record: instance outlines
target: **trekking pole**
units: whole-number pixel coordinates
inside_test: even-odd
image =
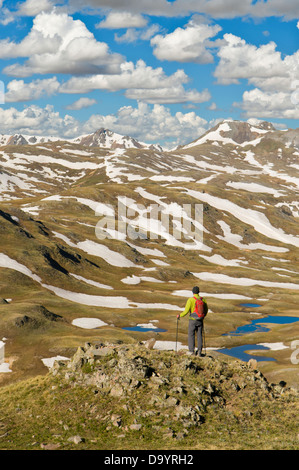
[[[177,354],[177,349],[178,335],[178,324],[179,320],[177,316],[177,321],[176,334],[176,338],[175,351]]]
[[[203,345],[204,353],[206,356],[206,343],[205,336],[204,323],[203,326]]]

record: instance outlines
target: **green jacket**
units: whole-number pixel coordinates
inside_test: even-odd
[[[197,294],[194,294],[192,298],[191,296],[187,301],[186,304],[185,309],[180,315],[180,317],[183,317],[189,313],[190,314],[194,312],[195,308],[195,301],[194,297],[199,298],[201,297]],[[205,304],[205,312],[206,314],[208,310],[208,306],[205,298],[202,298],[202,299]],[[195,320],[194,318],[190,317],[190,319],[194,319]]]

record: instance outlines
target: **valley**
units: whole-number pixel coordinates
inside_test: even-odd
[[[259,361],[259,368],[270,381],[284,380],[292,387],[299,388],[298,367],[294,349],[299,333],[299,229],[299,130],[278,131],[269,123],[252,124],[236,121],[224,121],[193,142],[169,151],[102,129],[91,135],[67,141],[30,136],[0,136],[0,338],[5,344],[5,360],[10,372],[0,373],[0,386],[48,372],[47,360],[57,357],[69,357],[85,342],[118,342],[133,343],[155,338],[157,348],[174,348],[176,336],[176,314],[182,311],[194,285],[198,285],[209,306],[205,329],[207,351],[233,361],[235,357],[229,354],[230,349],[246,346],[245,352]],[[187,319],[179,324],[179,348],[187,346]],[[239,327],[250,324],[253,320],[264,326],[241,335],[231,333]],[[292,322],[268,323],[269,316],[298,318]],[[258,307],[245,307],[243,303],[258,304]]]

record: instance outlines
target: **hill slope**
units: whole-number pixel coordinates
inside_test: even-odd
[[[296,427],[296,415],[298,411],[298,392],[287,388],[284,383],[270,384],[255,366],[233,361],[226,361],[211,355],[201,358],[188,356],[184,353],[165,352],[147,349],[144,345],[113,344],[109,343],[94,345],[89,343],[79,348],[71,360],[55,362],[49,375],[0,389],[1,417],[1,449],[106,449],[147,450],[164,449],[256,449],[291,450],[298,449],[298,437]]]

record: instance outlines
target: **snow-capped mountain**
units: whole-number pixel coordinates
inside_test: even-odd
[[[90,147],[109,148],[114,149],[118,148],[123,149],[127,149],[134,148],[139,149],[148,148],[160,151],[163,149],[158,145],[149,145],[141,142],[129,136],[124,136],[106,129],[102,128],[91,134],[82,136],[81,136],[71,141],[74,143]]]
[[[60,139],[55,137],[35,136],[18,134],[10,135],[4,134],[0,134],[0,144],[1,146],[12,145],[31,145],[44,143],[49,142],[54,142],[59,140]]]
[[[22,134],[9,135],[1,134],[0,137],[0,145],[33,145],[54,142],[63,141],[80,145],[91,147],[115,149],[117,148],[124,149],[134,148],[139,149],[152,149],[158,151],[162,151],[162,147],[158,145],[143,143],[129,136],[124,136],[106,129],[102,128],[91,134],[84,135],[71,139],[66,139],[61,137],[28,135]]]
[[[284,145],[295,147],[299,145],[299,134],[298,129],[284,130],[278,130],[270,123],[265,121],[257,124],[251,124],[247,122],[243,122],[230,120],[225,120],[206,132],[203,136],[188,144],[180,148],[186,149],[203,144],[210,143],[225,145],[230,144],[244,147],[247,145],[256,145],[267,139],[279,141]]]

